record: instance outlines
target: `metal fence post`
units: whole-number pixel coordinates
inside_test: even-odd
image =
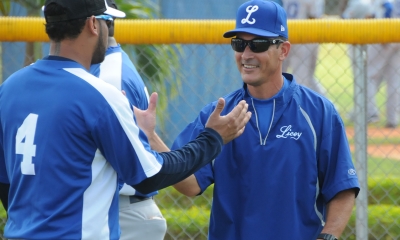
[[[355,165],[360,185],[360,192],[356,200],[356,240],[363,240],[368,239],[368,196],[367,173],[367,112],[366,114],[367,108],[367,58],[366,45],[355,45],[354,48],[355,63],[354,70],[354,97],[355,105],[354,109],[355,113],[354,115],[355,145]]]

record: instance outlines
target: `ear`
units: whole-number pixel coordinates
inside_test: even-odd
[[[86,24],[86,28],[87,26],[91,34],[98,35],[99,35],[99,28],[102,27],[98,24],[99,22],[97,21],[96,20],[94,16],[90,16],[92,17],[89,17]],[[97,22],[97,24],[95,23]]]
[[[279,56],[282,61],[286,58],[287,58],[288,55],[290,51],[291,45],[289,41],[286,41],[281,44],[281,51],[280,56]]]

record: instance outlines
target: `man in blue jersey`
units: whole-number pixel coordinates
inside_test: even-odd
[[[154,192],[147,194],[143,194],[136,190],[128,184],[123,184],[122,188],[119,192],[119,221],[121,229],[121,240],[143,239],[152,240],[163,240],[166,233],[167,227],[166,221],[152,197],[158,193]],[[94,75],[107,82],[113,85],[118,89],[124,91],[130,103],[136,107],[143,110],[147,109],[149,97],[147,89],[143,81],[129,57],[122,49],[114,37],[114,23],[113,21],[109,30],[108,47],[104,61],[100,64],[92,65],[90,70]],[[118,9],[114,0],[106,0],[108,6]]]
[[[102,62],[107,48],[108,28],[115,17],[123,16],[122,12],[108,7],[104,0],[46,0],[44,11],[46,22],[45,29],[51,41],[50,55],[18,71],[8,78],[0,87],[0,182],[9,185],[8,199],[8,218],[3,235],[9,239],[90,239],[119,239],[120,232],[118,217],[118,195],[119,189],[117,176],[124,182],[145,194],[181,181],[216,157],[223,145],[242,133],[251,113],[247,112],[247,104],[243,101],[229,114],[221,116],[225,101],[219,98],[219,106],[207,123],[207,127],[195,140],[176,151],[158,153],[150,148],[149,141],[155,146],[162,145],[150,132],[146,132],[149,138],[136,125],[131,107],[125,96],[115,87],[89,73],[90,65]],[[152,93],[148,110],[139,112],[136,116],[138,124],[143,124],[143,117],[147,114],[154,114],[157,95]]]
[[[306,87],[297,84],[294,75],[282,73],[282,63],[288,56],[291,46],[288,40],[287,17],[283,8],[271,1],[256,0],[243,3],[237,11],[236,29],[225,33],[223,37],[230,38],[238,69],[244,82],[243,87],[225,96],[226,105],[225,112],[231,109],[240,101],[245,99],[253,116],[242,135],[225,146],[214,162],[208,164],[193,175],[173,186],[187,196],[195,196],[202,193],[209,185],[214,184],[214,190],[209,231],[209,240],[234,239],[286,239],[306,240],[319,239],[337,239],[342,233],[350,217],[359,186],[342,120],[330,101]],[[197,118],[184,129],[175,140],[172,149],[176,149],[190,141],[204,129],[207,120],[217,103],[213,102],[204,107]]]

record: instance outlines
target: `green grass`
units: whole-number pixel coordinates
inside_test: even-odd
[[[341,114],[350,111],[353,103],[353,79],[350,61],[346,51],[348,45],[342,44],[320,44],[319,53],[315,75],[320,81],[327,91],[327,96],[336,106]]]
[[[391,138],[385,137],[380,138],[374,137],[374,138],[366,136],[369,138],[367,139],[368,145],[383,145],[396,144],[400,144],[400,137],[389,137]],[[349,144],[354,144],[355,142],[354,138],[348,138]]]
[[[374,178],[379,178],[384,177],[389,179],[392,178],[398,178],[400,175],[400,161],[396,160],[392,160],[385,158],[378,158],[370,157],[368,160],[368,176],[373,179]]]
[[[391,144],[400,144],[400,137],[394,137],[386,138],[388,137],[384,137],[382,138],[369,138],[368,140],[368,144],[380,145]]]
[[[351,61],[347,53],[348,44],[320,44],[319,53],[315,75],[322,85],[327,91],[327,97],[334,103],[347,126],[354,124],[346,118],[346,114],[352,111],[354,104],[354,79],[352,70]],[[376,96],[377,105],[380,109],[381,119],[378,125],[383,126],[385,123],[385,117],[386,86],[384,83],[380,88]]]

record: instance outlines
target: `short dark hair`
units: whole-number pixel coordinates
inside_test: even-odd
[[[274,39],[278,39],[284,41],[284,42],[289,40],[287,38],[282,36],[277,36],[279,37],[275,37]]]
[[[73,39],[77,38],[82,31],[85,25],[87,19],[83,18],[79,19],[47,23],[45,24],[46,32],[49,37],[52,41],[59,42],[65,39]],[[57,16],[61,15],[65,13],[65,9],[61,6],[56,3],[51,3],[45,7],[45,13],[44,11],[45,16]]]

